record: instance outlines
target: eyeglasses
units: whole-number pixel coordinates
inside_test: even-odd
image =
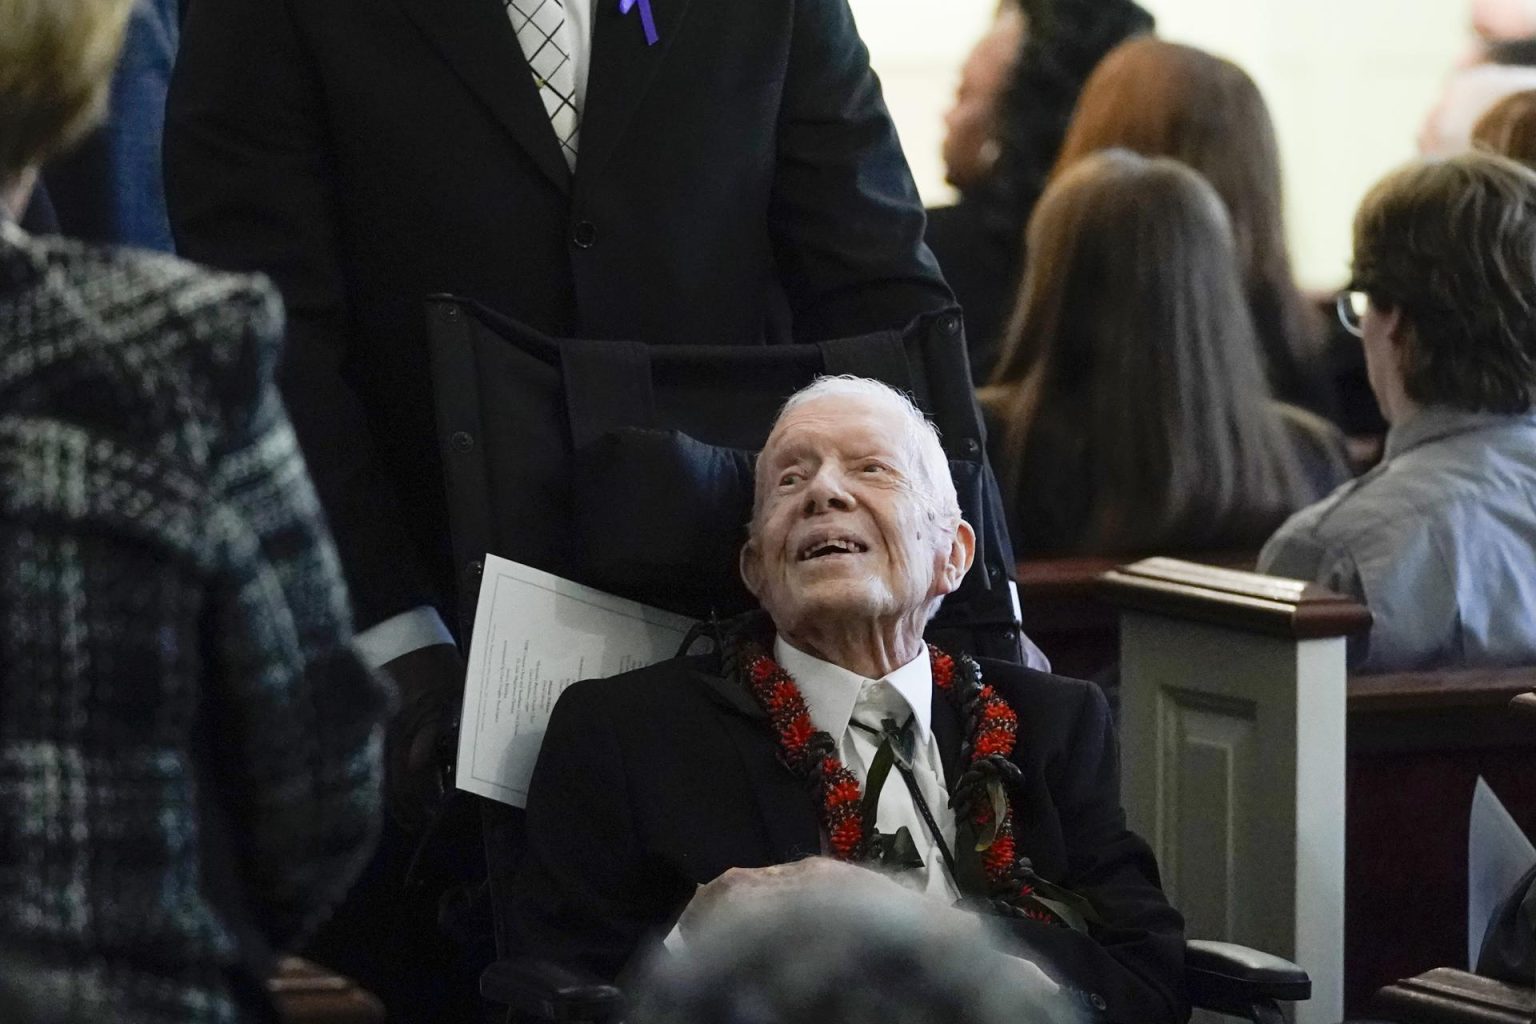
[[[1358,338],[1363,337],[1362,319],[1368,306],[1368,297],[1364,291],[1346,289],[1338,294],[1336,301],[1336,310],[1339,321],[1350,334]]]

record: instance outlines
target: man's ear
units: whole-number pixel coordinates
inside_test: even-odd
[[[958,523],[953,535],[949,552],[941,571],[940,584],[940,593],[946,595],[956,590],[971,567],[975,554],[975,534],[971,525],[961,519]]]
[[[739,573],[748,591],[755,597],[760,597],[761,572],[762,568],[761,553],[756,538],[751,536],[743,545],[739,554]]]

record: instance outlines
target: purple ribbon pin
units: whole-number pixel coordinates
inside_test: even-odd
[[[658,35],[651,8],[650,0],[619,0],[619,10],[621,15],[626,15],[638,4],[642,24],[647,43],[647,45],[655,45],[658,41]]]

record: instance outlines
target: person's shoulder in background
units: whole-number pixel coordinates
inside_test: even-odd
[[[0,378],[0,400],[8,414],[58,419],[107,432],[126,442],[169,446],[168,452],[195,465],[205,465],[218,446],[218,437],[234,424],[247,418],[275,374],[282,333],[282,307],[273,289],[260,277],[215,273],[168,255],[28,235],[11,226],[0,229],[0,329],[15,353],[25,352],[29,373],[8,382]]]
[[[1293,445],[1311,496],[1310,500],[1320,499],[1351,479],[1353,475],[1350,464],[1346,438],[1339,428],[1321,415],[1296,405],[1280,401],[1271,401],[1271,407],[1280,419],[1286,435]]]

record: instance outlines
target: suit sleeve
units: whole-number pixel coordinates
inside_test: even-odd
[[[1042,959],[1054,979],[1068,989],[1091,1019],[1126,1024],[1171,1024],[1187,1020],[1190,1010],[1183,977],[1183,918],[1166,901],[1153,853],[1141,838],[1127,829],[1119,795],[1120,761],[1107,704],[1097,686],[1086,686],[1081,709],[1066,741],[1065,761],[1056,768],[1051,790],[1056,795],[1068,858],[1068,875],[1061,884],[1087,898],[1102,921],[1090,935],[1025,919],[1008,922],[1032,959]]]
[[[256,922],[275,947],[290,948],[338,904],[372,849],[381,817],[382,733],[390,696],[386,683],[368,673],[351,647],[345,590],[320,510],[272,379],[278,344],[277,300],[260,292],[239,292],[222,303],[226,313],[251,313],[244,344],[213,349],[216,407],[228,418],[211,463],[211,484],[226,569],[215,589],[208,634],[216,695],[212,742],[240,818],[242,870]]]
[[[223,269],[263,272],[275,281],[288,308],[288,332],[280,385],[338,546],[361,628],[434,600],[387,474],[380,466],[363,402],[348,379],[346,366],[363,356],[348,305],[342,262],[332,152],[322,107],[320,79],[300,36],[288,0],[197,0],[189,5],[167,104],[165,170],[168,206],[178,250],[185,256]]]
[[[901,327],[921,313],[946,307],[954,300],[924,239],[924,213],[894,128],[846,0],[797,0],[778,129],[777,160],[769,214],[779,272],[794,311],[797,337],[818,340]]]
[[[577,684],[562,694],[553,710],[530,786],[526,810],[526,848],[513,886],[509,932],[523,952],[585,969],[607,979],[616,979],[647,933],[656,929],[691,893],[677,893],[675,901],[657,890],[657,870],[648,870],[630,808],[623,756],[600,693],[591,682]]]

